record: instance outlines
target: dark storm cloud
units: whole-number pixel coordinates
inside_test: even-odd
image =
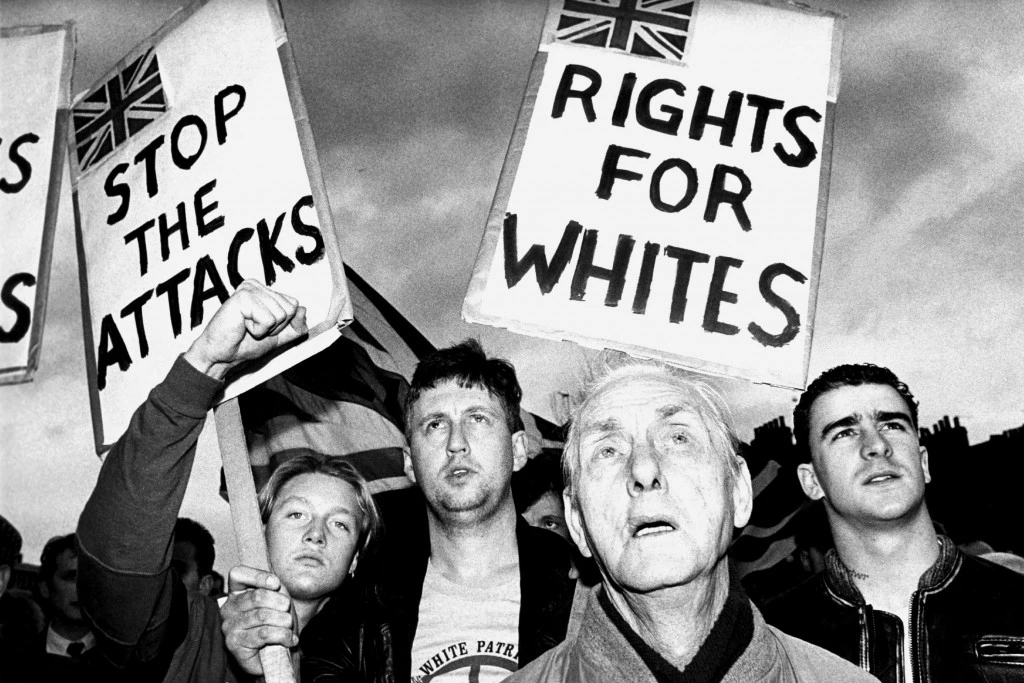
[[[913,187],[923,176],[947,169],[964,170],[975,159],[976,141],[971,133],[958,127],[954,117],[965,96],[968,84],[966,75],[938,49],[923,49],[907,46],[894,46],[882,58],[886,63],[883,68],[869,71],[855,68],[850,78],[845,79],[837,108],[836,147],[837,164],[846,159],[861,158],[867,166],[857,166],[867,173],[867,196],[874,206],[874,217],[882,217],[897,205],[908,188]]]
[[[542,3],[478,3],[424,2],[411,5],[354,3],[341,10],[314,3],[285,3],[286,18],[345,256],[369,281],[394,300],[431,338],[445,338],[459,322],[459,311],[536,46],[546,5]]]
[[[285,2],[285,12],[307,103],[331,115],[314,119],[314,133],[327,144],[381,142],[383,136],[429,135],[438,124],[458,129],[472,136],[506,135],[511,128],[536,46],[545,9],[542,1],[507,3],[426,2],[408,3],[353,3],[344,5],[310,2]],[[495,102],[515,101],[515,107],[495,110]]]
[[[419,161],[399,170],[386,167],[345,174],[339,179],[344,190],[331,200],[342,245],[350,263],[384,294],[392,299],[432,340],[445,337],[446,328],[457,322],[465,286],[472,269],[505,146],[494,146],[490,155],[480,155],[480,145],[451,132],[398,147],[393,156]],[[337,154],[346,155],[344,147]]]

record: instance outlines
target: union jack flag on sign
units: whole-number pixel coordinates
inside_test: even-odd
[[[150,49],[80,101],[73,109],[72,115],[75,134],[75,143],[80,172],[84,172],[107,157],[120,145],[137,133],[168,109],[162,85],[156,53]]]
[[[696,0],[565,0],[556,27],[555,41],[560,42],[621,50],[630,54],[679,61],[684,55]]]

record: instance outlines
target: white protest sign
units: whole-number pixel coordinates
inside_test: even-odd
[[[510,145],[463,310],[463,318],[529,334],[624,350],[709,372],[798,388],[805,383],[824,222],[831,151],[831,118],[837,91],[841,21],[831,14],[788,3],[711,0],[663,2],[552,0],[517,126]]]
[[[231,398],[331,344],[352,315],[331,216],[278,2],[214,0],[190,4],[117,64],[104,78],[74,101],[69,142],[85,308],[83,313],[97,450],[102,451],[125,430],[132,413],[199,333],[223,300],[246,278],[253,278],[294,297],[307,308],[310,338],[229,382],[222,398]]]
[[[74,49],[74,32],[71,24],[0,28],[0,384],[29,381],[38,367],[47,297],[53,240],[63,169],[65,131],[70,100],[70,80]]]

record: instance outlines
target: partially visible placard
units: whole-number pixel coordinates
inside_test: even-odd
[[[52,250],[63,170],[65,133],[70,99],[70,81],[75,45],[73,24],[30,26],[0,28],[0,385],[30,381],[39,365],[46,308]]]
[[[198,0],[172,16],[158,32],[138,46],[74,102],[68,140],[75,203],[86,348],[97,450],[103,452],[126,428],[133,412],[165,375],[177,355],[187,349],[223,301],[244,279],[253,278],[297,299],[306,307],[310,338],[231,377],[222,398],[231,398],[330,345],[353,316],[335,231],[280,9],[277,1]]]
[[[842,20],[834,14],[774,0],[668,0],[664,2],[551,0],[545,27],[492,207],[463,310],[465,320],[505,327],[523,333],[655,357],[702,371],[799,389],[805,384],[827,202],[833,110],[838,91]]]

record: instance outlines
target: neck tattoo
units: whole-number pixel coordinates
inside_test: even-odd
[[[869,575],[854,570],[849,567],[840,559],[840,564],[847,574],[851,578],[863,581],[868,579]]]

